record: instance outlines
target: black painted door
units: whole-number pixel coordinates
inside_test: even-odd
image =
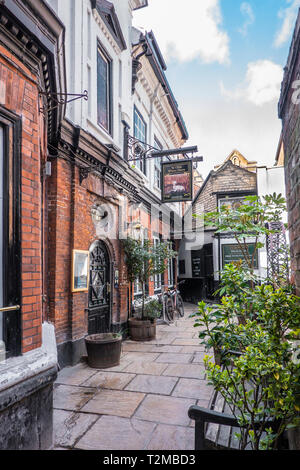
[[[88,334],[104,333],[109,331],[111,319],[111,306],[110,297],[111,293],[110,272],[110,259],[108,251],[103,241],[97,241],[90,247],[90,277],[89,294],[88,317]]]

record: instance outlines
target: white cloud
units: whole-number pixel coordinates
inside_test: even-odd
[[[248,32],[248,28],[253,24],[255,20],[255,16],[253,12],[252,8],[250,4],[246,2],[243,2],[240,7],[241,12],[242,14],[245,18],[245,20],[241,28],[237,30],[244,36],[246,36]]]
[[[222,163],[235,147],[250,161],[257,161],[261,165],[273,166],[281,130],[281,122],[278,118],[276,101],[257,108],[248,102],[242,101],[227,102],[223,100],[217,99],[209,104],[211,106],[197,106],[190,100],[183,103],[182,110],[187,121],[190,138],[187,145],[198,145],[199,155],[204,155],[204,162],[199,164],[199,169],[205,177],[215,165]]]
[[[218,62],[222,64],[229,63],[229,36],[222,28],[222,15],[220,5],[220,0],[191,0],[184,2],[181,0],[150,0],[147,8],[135,12],[134,17],[134,23],[136,27],[143,27],[148,31],[153,30],[163,54],[166,60],[170,60],[175,59],[181,62],[187,62],[198,58],[205,63],[209,63]]]
[[[222,81],[220,84],[221,94],[228,99],[233,100],[241,99],[249,102],[257,106],[261,106],[279,99],[281,84],[283,76],[283,71],[281,66],[269,60],[258,60],[260,61],[248,63],[248,66],[245,81],[234,90],[227,90]]]
[[[275,47],[279,47],[286,43],[289,39],[293,29],[297,17],[298,11],[300,4],[300,0],[286,0],[288,4],[291,4],[286,8],[279,11],[278,15],[282,20],[282,25],[280,29],[277,33],[274,42]]]

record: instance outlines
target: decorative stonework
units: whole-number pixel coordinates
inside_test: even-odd
[[[95,8],[93,11],[93,16],[96,22],[100,28],[102,32],[114,50],[117,55],[118,55],[122,52],[116,40],[114,39],[106,25],[100,15]]]

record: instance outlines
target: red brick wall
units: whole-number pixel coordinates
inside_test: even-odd
[[[22,133],[21,152],[22,164],[21,169],[22,173],[21,184],[21,256],[22,296],[21,300],[22,330],[22,349],[23,353],[41,346],[42,302],[42,274],[41,237],[42,231],[41,216],[42,212],[41,201],[41,183],[40,179],[41,167],[41,162],[46,153],[43,147],[44,143],[42,137],[45,133],[43,119],[39,113],[39,100],[37,83],[36,79],[26,67],[10,53],[0,46],[0,104],[21,117],[22,121]]]
[[[97,234],[96,228],[92,220],[91,208],[97,203],[109,203],[105,196],[113,194],[117,196],[117,192],[96,176],[90,175],[80,186],[79,177],[79,169],[67,161],[59,158],[52,161],[52,176],[47,181],[48,193],[49,235],[48,247],[49,251],[48,270],[49,318],[55,325],[58,344],[68,341],[80,339],[86,335],[88,326],[87,317],[85,310],[88,306],[88,292],[71,292],[71,275],[72,255],[73,249],[84,250],[89,250],[95,240],[101,239],[105,242],[115,269],[119,269],[119,287],[113,290],[112,323],[123,322],[127,321],[127,294],[128,284],[126,278],[126,272],[120,240]],[[118,206],[115,202],[111,204],[115,211],[116,221],[118,221]],[[118,225],[115,232],[118,233]]]
[[[283,142],[285,157],[285,176],[287,197],[288,215],[290,242],[291,258],[292,282],[296,287],[298,296],[300,293],[300,160],[299,156],[300,146],[300,105],[292,103],[292,95],[296,89],[291,87],[294,80],[299,80],[300,64],[300,51],[295,51],[293,45],[291,53],[295,59],[295,63],[290,65],[290,67],[294,66],[294,71],[289,84],[284,81],[282,90],[282,94],[287,93],[282,113],[283,135]],[[298,25],[300,20],[298,17]]]
[[[56,334],[58,344],[83,338],[87,332],[88,326],[86,310],[88,306],[88,292],[71,292],[71,275],[72,253],[73,249],[82,250],[89,250],[95,240],[101,239],[105,242],[115,269],[119,269],[119,288],[113,288],[112,323],[126,322],[128,313],[128,296],[129,286],[121,241],[118,239],[119,227],[119,202],[115,199],[121,195],[113,187],[105,182],[101,177],[91,174],[80,184],[79,177],[79,168],[71,163],[66,159],[54,158],[52,165],[52,175],[47,181],[49,229],[48,234],[48,251],[49,255],[48,268],[49,320],[55,324]],[[93,222],[91,211],[92,207],[99,203],[109,204],[115,215],[114,227],[116,236],[107,236],[98,232]],[[150,215],[146,212],[137,210],[136,215],[144,228],[148,228],[148,233],[151,239]],[[154,295],[154,284],[150,281],[149,288],[149,294]],[[168,281],[166,270],[165,275],[165,285]],[[127,218],[129,222],[129,212]]]

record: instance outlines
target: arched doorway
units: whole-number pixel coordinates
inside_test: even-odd
[[[90,279],[88,303],[88,334],[104,333],[109,331],[111,322],[111,265],[110,256],[107,247],[103,241],[97,240],[99,241],[94,242],[90,248]]]

